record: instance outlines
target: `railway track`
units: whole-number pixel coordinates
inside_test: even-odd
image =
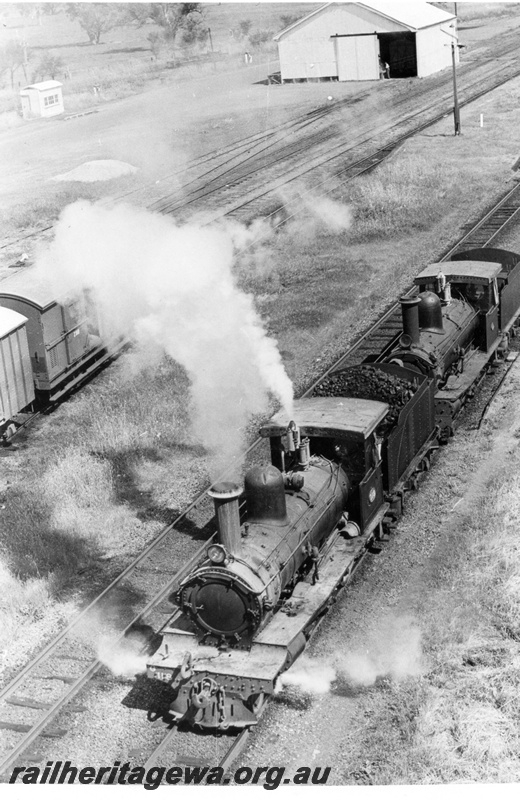
[[[5,774],[40,736],[61,737],[67,732],[50,724],[87,684],[103,664],[84,635],[83,628],[92,616],[105,619],[104,623],[113,636],[121,636],[137,623],[146,623],[158,631],[169,619],[172,609],[165,601],[204,551],[213,532],[213,508],[204,488],[184,512],[170,525],[86,608],[12,680],[0,690],[0,729],[4,730],[5,750],[0,755],[0,774]],[[328,368],[305,392],[304,396],[311,394],[316,385],[334,370],[357,363],[370,353],[378,352],[382,355],[401,330],[399,303],[394,303],[386,313],[354,342],[349,351]],[[517,215],[520,208],[520,186],[516,185],[445,253],[442,260],[446,260],[460,248],[488,246]],[[200,753],[201,738],[192,733],[166,728],[152,753],[145,754],[147,763],[158,763],[153,759],[164,758],[174,740],[176,758],[192,744]],[[211,756],[210,763],[230,763],[229,749],[235,759],[248,738],[244,736],[224,738],[215,752],[215,742],[209,748],[206,760]],[[173,534],[190,538],[192,545],[192,558],[176,556]],[[247,450],[249,458],[258,458],[262,440],[258,439]],[[113,608],[117,608],[117,619],[110,618]],[[86,710],[83,706],[77,706],[78,714]],[[201,737],[209,741],[214,737]]]
[[[431,126],[449,114],[452,101],[451,92],[441,85],[442,93],[440,97],[435,92],[432,100],[398,118],[401,106],[410,104],[410,97],[392,104],[391,120],[374,135],[367,126],[346,143],[338,136],[337,121],[325,128],[293,142],[285,143],[282,138],[281,147],[270,153],[267,145],[258,152],[251,153],[235,167],[224,164],[219,174],[203,173],[192,188],[185,184],[179,191],[156,202],[152,209],[167,214],[174,214],[181,221],[194,214],[200,214],[203,221],[208,222],[227,216],[248,220],[257,216],[277,216],[285,207],[276,195],[277,191],[310,175],[314,177],[324,173],[321,184],[329,183],[331,175],[345,183],[373,169],[409,138]],[[467,105],[520,74],[520,70],[514,61],[508,61],[491,75],[479,74],[467,81],[461,93],[460,106]],[[256,181],[256,187],[244,195],[242,187],[254,177]],[[483,70],[496,60],[489,59],[479,66]],[[327,119],[332,112],[325,109],[319,120]],[[313,191],[321,187],[319,179],[313,181]],[[279,173],[279,165],[283,163],[283,177]],[[214,210],[208,209],[208,203],[218,207]],[[266,214],[266,204],[271,209]],[[259,172],[262,176],[260,184],[258,177]]]
[[[452,96],[449,76],[442,74],[432,78],[429,88],[433,98],[424,103],[424,87],[418,84],[392,99],[389,122],[374,135],[370,125],[363,126],[358,119],[355,140],[346,144],[338,134],[338,126],[346,124],[337,114],[350,106],[350,98],[316,109],[301,118],[285,122],[193,160],[181,175],[166,176],[174,179],[180,189],[148,205],[151,211],[175,215],[180,222],[194,214],[201,215],[200,220],[207,223],[229,215],[246,222],[257,216],[276,217],[284,207],[276,193],[283,187],[296,183],[306,176],[324,174],[323,179],[314,182],[313,190],[324,187],[330,180],[331,174],[344,183],[375,168],[407,139],[447,116],[451,112]],[[512,34],[501,39],[501,57],[482,58],[477,65],[469,59],[459,65],[459,105],[464,106],[520,75],[517,42]],[[52,230],[52,225],[0,245],[0,250]],[[257,182],[256,188],[244,194],[244,186],[253,177]],[[142,191],[141,187],[116,198],[122,199]],[[283,177],[278,173],[283,164]]]

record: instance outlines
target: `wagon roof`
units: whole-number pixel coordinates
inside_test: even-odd
[[[32,267],[21,267],[0,282],[0,297],[8,297],[21,299],[42,310],[56,302],[56,296],[48,282],[40,272]]]
[[[0,307],[0,338],[6,336],[27,322],[27,318],[21,314],[9,308]]]
[[[502,267],[500,263],[466,260],[468,261],[443,262],[431,264],[427,267],[415,278],[414,283],[417,285],[433,279],[441,272],[445,275],[447,281],[462,282],[489,283],[501,273]]]
[[[334,397],[326,398],[305,398],[295,401],[294,410],[291,416],[284,412],[280,412],[263,425],[259,434],[264,437],[283,435],[292,419],[299,426],[301,434],[307,436],[339,436],[353,433],[367,437],[372,433],[385,417],[389,409],[388,405],[382,402],[355,398],[341,397]]]

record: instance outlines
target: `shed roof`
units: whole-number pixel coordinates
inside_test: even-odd
[[[13,310],[8,308],[0,307],[0,338],[3,338],[27,322],[27,318],[24,316]]]
[[[37,83],[23,87],[23,91],[31,89],[35,89],[39,91],[45,91],[63,86],[61,82],[53,80],[46,81]]]
[[[335,5],[356,6],[371,10],[413,31],[450,21],[456,19],[454,14],[440,9],[427,2],[400,0],[374,0],[369,3],[327,3],[293,23],[274,36],[276,41],[288,32],[314,16],[320,14],[326,9]]]
[[[23,300],[42,310],[56,302],[55,294],[43,276],[34,267],[23,267],[18,269],[6,278],[0,281],[0,299],[4,296]]]
[[[363,399],[343,397],[334,397],[304,398],[295,401],[293,414],[291,419],[285,412],[279,412],[268,422],[263,425],[259,434],[264,437],[284,435],[292,418],[300,430],[301,434],[305,436],[327,436],[353,433],[368,437],[386,416],[389,407],[386,403]]]
[[[414,279],[414,283],[418,285],[426,281],[435,279],[441,271],[448,281],[461,282],[471,282],[488,284],[501,273],[502,267],[500,263],[467,260],[465,261],[456,261],[435,263],[428,266]]]

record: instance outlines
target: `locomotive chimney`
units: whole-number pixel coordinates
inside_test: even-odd
[[[222,544],[230,555],[238,556],[241,552],[241,532],[238,499],[242,492],[241,488],[232,482],[222,482],[214,484],[208,492],[208,495],[214,500],[215,510],[218,526],[218,539],[220,544]]]
[[[419,316],[418,308],[420,301],[418,297],[401,297],[400,299],[402,315],[403,329],[403,333],[411,338],[411,344],[417,345],[420,339]]]

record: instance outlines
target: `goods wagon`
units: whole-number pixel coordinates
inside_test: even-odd
[[[22,413],[31,409],[35,399],[35,392],[28,346],[26,327],[27,319],[19,313],[11,309],[0,307],[0,436],[13,432],[16,426],[13,420]]]
[[[56,401],[100,366],[111,354],[115,342],[111,348],[101,338],[96,311],[86,294],[74,298],[59,301],[46,283],[30,267],[21,269],[0,283],[0,306],[14,311],[27,318],[26,328],[31,367],[36,394],[41,402]]]

